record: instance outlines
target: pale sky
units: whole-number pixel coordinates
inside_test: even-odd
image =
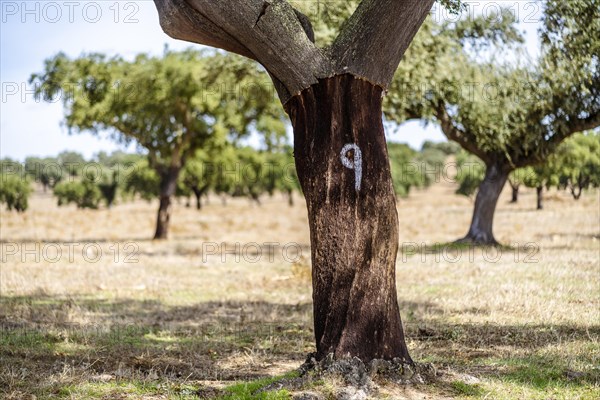
[[[8,157],[21,160],[28,156],[54,156],[65,149],[81,152],[87,158],[102,150],[109,151],[122,148],[108,139],[95,137],[88,133],[69,135],[61,123],[63,112],[61,103],[48,104],[34,99],[27,82],[31,73],[43,71],[43,61],[61,51],[74,58],[84,53],[95,52],[130,57],[143,52],[160,55],[166,43],[173,51],[187,48],[192,44],[171,39],[161,31],[155,7],[152,0],[134,1],[11,1],[1,0],[0,5],[0,72],[1,92],[0,115],[0,158]],[[526,32],[528,52],[535,56],[538,44],[536,32],[541,14],[539,3],[510,1],[491,2],[477,1],[471,3],[474,13],[490,12],[500,4],[512,8],[521,21],[520,27]],[[404,125],[388,136],[392,140],[406,143],[418,149],[424,140],[444,141],[444,137],[437,127],[429,126],[426,130],[416,121]],[[445,18],[444,14],[438,11],[437,18]]]

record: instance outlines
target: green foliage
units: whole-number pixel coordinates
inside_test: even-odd
[[[287,0],[291,5],[309,18],[312,24],[315,35],[315,42],[320,47],[329,47],[339,34],[345,23],[358,7],[360,0],[333,1],[321,0],[314,1],[296,0]],[[465,3],[461,0],[439,0],[436,2],[453,14],[457,14],[466,9]]]
[[[31,157],[27,157],[25,160],[24,168],[27,175],[35,182],[40,182],[43,186],[45,191],[48,187],[52,188],[64,178],[66,174],[62,165],[58,159],[49,157],[45,158]]]
[[[285,146],[278,151],[267,153],[265,153],[265,160],[269,169],[268,174],[264,177],[267,190],[268,193],[272,195],[274,191],[279,191],[287,194],[300,190],[300,185],[295,166],[293,154],[293,150],[291,146]]]
[[[467,44],[478,50],[485,47],[500,46],[509,46],[513,44],[520,44],[524,43],[524,39],[521,33],[516,27],[516,15],[514,11],[507,8],[500,8],[499,12],[491,12],[484,16],[478,16],[474,18],[462,18],[455,22],[447,22],[443,24],[444,29],[450,34],[454,35],[454,39],[460,42],[463,46]]]
[[[65,173],[70,176],[79,176],[82,172],[86,165],[86,161],[84,157],[79,153],[71,151],[62,151],[57,157],[57,161],[62,168]]]
[[[121,151],[116,150],[109,154],[103,151],[99,152],[95,157],[96,161],[103,166],[112,169],[116,168],[121,167],[121,169],[126,169],[142,159],[143,157],[142,155],[133,153],[128,153]]]
[[[425,152],[431,150],[436,150],[442,153],[446,156],[454,155],[460,152],[461,150],[460,146],[456,143],[451,141],[437,142],[425,141],[422,146],[421,152]]]
[[[95,182],[87,177],[83,177],[81,181],[67,181],[58,183],[54,188],[53,192],[55,197],[57,197],[59,206],[66,205],[72,203],[81,209],[87,208],[92,209],[97,209],[102,198],[102,193]]]
[[[515,168],[538,164],[555,151],[562,140],[577,131],[598,123],[600,108],[600,63],[598,56],[600,9],[594,0],[578,0],[573,2],[547,1],[545,8],[545,23],[541,33],[544,44],[540,60],[527,63],[500,64],[493,59],[496,52],[505,51],[505,43],[518,45],[521,41],[510,13],[502,12],[503,18],[473,19],[451,24],[438,24],[431,19],[427,20],[411,45],[397,72],[384,107],[387,120],[401,123],[409,119],[422,119],[440,123],[449,139],[456,141],[466,150],[489,162],[493,160]],[[467,44],[475,39],[491,47],[491,60],[480,60]]]
[[[182,52],[166,52],[161,58],[140,54],[131,62],[118,57],[110,58],[100,54],[89,54],[76,59],[69,59],[64,53],[47,60],[44,72],[32,75],[30,81],[36,84],[37,95],[49,100],[64,92],[71,94],[62,97],[65,113],[65,123],[71,131],[89,131],[96,134],[107,131],[119,142],[128,143],[133,141],[147,150],[151,166],[162,176],[170,169],[179,169],[184,166],[186,159],[193,156],[196,150],[211,145],[221,145],[229,139],[235,140],[253,130],[263,134],[268,142],[277,143],[277,137],[285,136],[284,114],[266,74],[252,61],[241,57],[214,52],[189,50]]]
[[[9,211],[25,212],[28,207],[28,200],[32,191],[31,184],[27,176],[23,174],[22,166],[18,163],[8,160],[2,160],[0,163],[2,170],[0,174],[0,204],[5,204]]]
[[[193,157],[187,160],[179,178],[178,191],[178,196],[189,196],[193,193],[197,193],[199,196],[207,191],[210,187],[215,176],[212,163],[207,152],[203,150],[197,150]]]
[[[304,14],[311,20],[315,34],[315,41],[318,46],[323,47],[329,46],[339,34],[341,28],[346,20],[352,15],[359,3],[359,0],[337,1],[313,1],[309,2],[302,0],[290,0],[289,3]]]
[[[589,132],[575,135],[568,139],[560,146],[556,156],[555,167],[558,182],[559,186],[568,188],[577,200],[581,194],[582,190],[592,187],[600,187],[600,132]]]
[[[549,125],[556,131],[567,129],[570,121],[579,118],[597,117],[600,109],[600,3],[596,0],[573,0],[569,1],[545,0],[544,7],[543,28],[541,32],[543,55],[540,68],[545,90],[553,95],[539,104],[538,116],[546,116],[545,123]]]
[[[138,195],[143,199],[148,201],[159,196],[160,179],[156,171],[150,167],[148,160],[144,159],[137,162],[127,176],[125,184],[125,190],[132,195]]]
[[[425,175],[423,162],[420,162],[417,157],[418,153],[405,144],[395,143],[388,143],[388,150],[393,184],[396,194],[401,197],[407,197],[412,187],[420,188],[425,186]]]
[[[485,175],[485,165],[476,157],[465,151],[462,151],[457,154],[456,159],[457,173],[455,178],[459,186],[455,193],[465,196],[471,196],[475,194]]]
[[[263,154],[259,153],[255,150],[249,147],[237,148],[237,167],[239,172],[236,177],[235,185],[233,195],[236,196],[246,196],[260,203],[260,196],[266,192],[268,187],[268,176],[270,172]]]
[[[113,204],[116,198],[119,184],[119,170],[115,170],[111,172],[109,171],[103,171],[102,180],[98,184],[98,188],[100,191],[102,197],[105,202],[107,207],[110,208]]]

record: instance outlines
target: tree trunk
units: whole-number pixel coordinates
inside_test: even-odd
[[[160,187],[160,202],[157,219],[156,229],[154,239],[166,239],[168,235],[168,229],[170,218],[172,202],[172,198],[175,192],[177,184],[177,181],[181,168],[177,167],[170,167],[159,173],[161,178]]]
[[[318,360],[332,352],[337,358],[355,356],[363,360],[400,358],[406,362],[412,362],[405,343],[397,299],[395,275],[395,265],[398,247],[398,220],[382,119],[382,89],[364,80],[345,74],[322,80],[291,99],[286,106],[294,127],[295,157],[298,174],[307,204],[311,239],[313,279],[314,323]]]
[[[510,172],[510,168],[501,163],[492,163],[487,164],[484,179],[478,188],[472,220],[469,231],[465,237],[457,242],[475,244],[494,245],[498,244],[493,235],[493,219],[498,200]]]
[[[291,207],[295,206],[294,205],[293,191],[292,190],[288,190],[287,192],[288,200],[288,205]]]
[[[582,192],[582,187],[578,184],[576,185],[571,186],[571,193],[573,197],[575,200],[579,200],[581,196]]]
[[[518,201],[518,197],[520,185],[516,185],[512,183],[510,183],[512,193],[511,196],[511,202],[509,203],[517,203]]]
[[[542,186],[538,186],[536,189],[537,197],[537,210],[542,210],[543,208],[543,188]]]
[[[196,206],[197,210],[201,210],[202,208],[202,198],[206,193],[206,202],[208,205],[208,194],[207,194],[209,186],[210,185],[206,184],[204,186],[198,187],[193,188],[193,191],[196,198]]]
[[[203,194],[203,192],[198,188],[193,188],[193,192],[195,196],[196,200],[196,208],[197,210],[201,210],[202,208],[202,204],[201,197]]]

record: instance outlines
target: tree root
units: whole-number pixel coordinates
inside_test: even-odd
[[[435,368],[430,364],[410,364],[401,359],[387,360],[376,359],[366,363],[358,358],[335,359],[332,353],[322,360],[317,361],[314,353],[308,356],[306,361],[299,369],[300,376],[288,382],[289,386],[298,388],[299,383],[303,382],[302,387],[307,383],[329,378],[340,381],[341,385],[336,392],[336,399],[359,400],[366,399],[379,392],[380,385],[384,385],[389,383],[403,385],[422,384],[433,380],[436,375]],[[298,400],[321,399],[318,394],[311,392],[302,392],[293,397]]]

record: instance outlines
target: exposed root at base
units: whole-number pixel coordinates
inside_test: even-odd
[[[310,354],[305,362],[299,369],[300,376],[296,378],[285,379],[264,387],[260,391],[278,390],[285,388],[301,392],[292,397],[297,400],[317,400],[323,397],[313,392],[303,392],[301,388],[309,386],[311,382],[328,379],[340,382],[335,394],[335,398],[345,400],[359,400],[366,399],[378,393],[381,385],[391,384],[402,385],[408,385],[421,384],[433,381],[436,375],[435,368],[430,364],[409,364],[398,358],[390,361],[378,359],[365,363],[358,358],[335,359],[332,353],[321,361],[317,361],[314,354]]]
[[[493,238],[492,239],[486,238],[467,236],[462,238],[454,241],[453,243],[459,245],[464,245],[490,247],[502,247],[502,245]]]

